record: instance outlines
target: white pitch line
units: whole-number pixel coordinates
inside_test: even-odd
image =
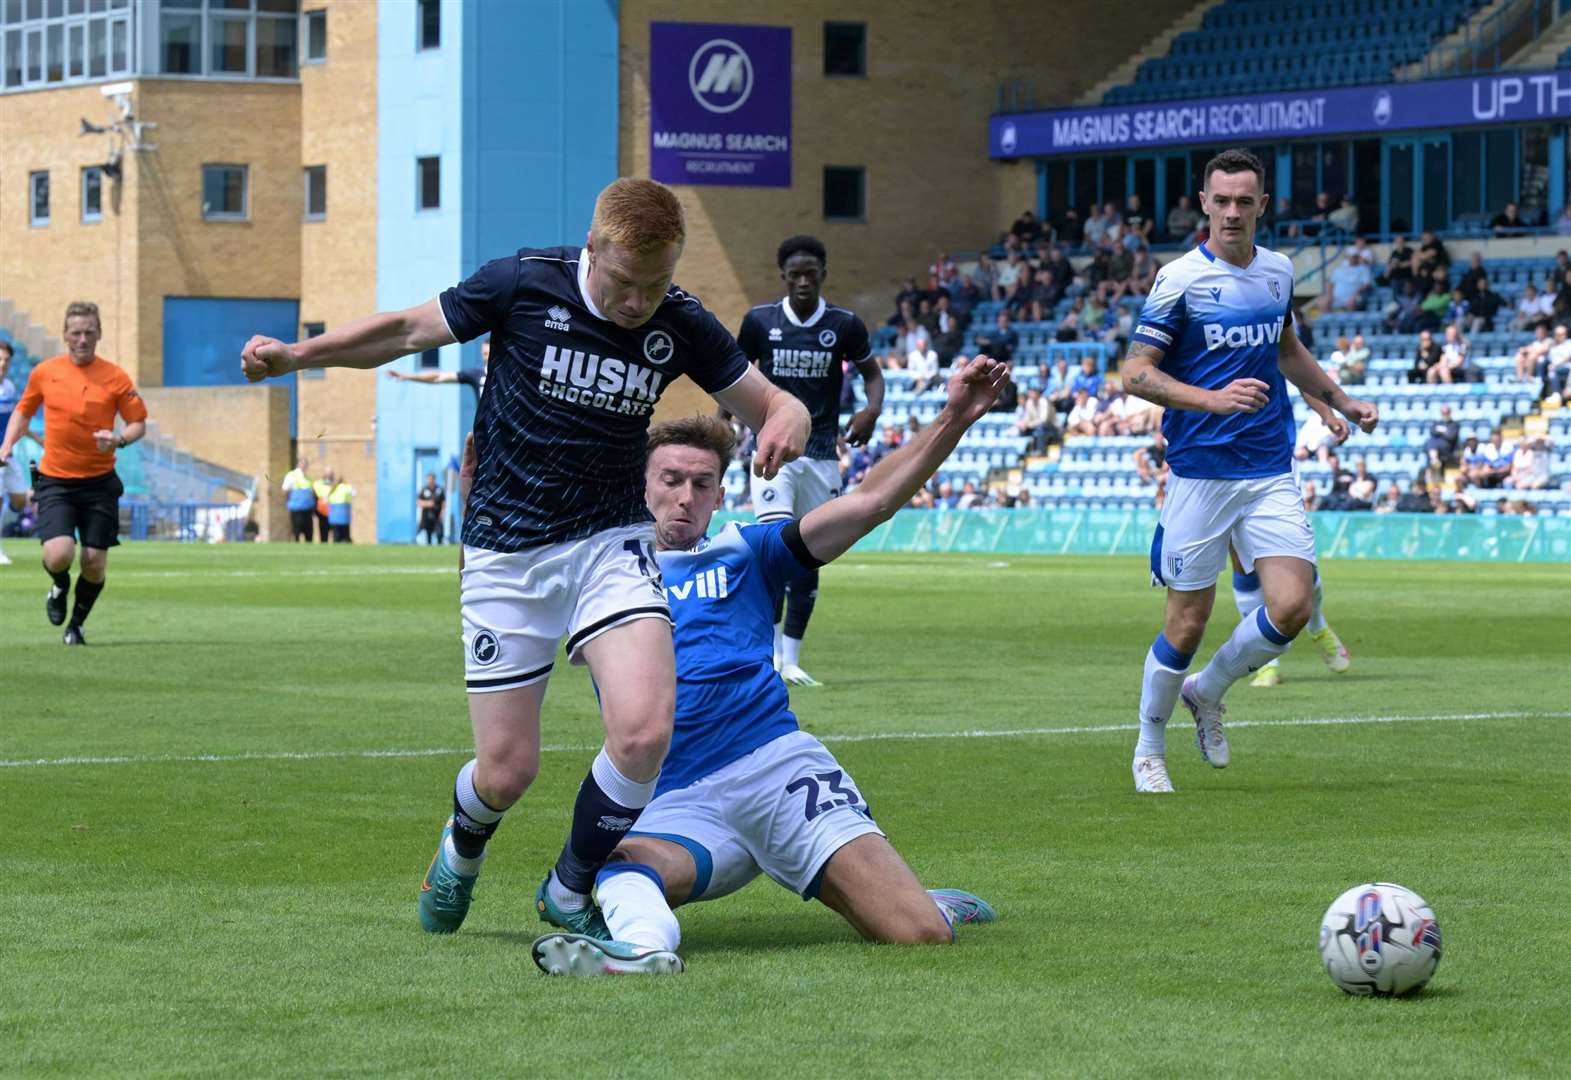
[[[23,759],[0,759],[0,768],[51,767],[81,765],[164,764],[399,758],[424,758],[473,754],[472,747],[452,748],[396,749],[328,751],[260,751],[229,754],[87,756]],[[1472,713],[1375,715],[1229,722],[1228,728],[1256,728],[1480,721],[1512,719],[1571,719],[1571,712],[1482,712]],[[1135,730],[1135,724],[1101,725],[929,732],[894,732],[847,735],[826,734],[818,737],[825,743],[855,743],[879,741],[1032,737],[1089,734],[1128,733]],[[542,752],[587,752],[598,749],[598,744],[587,745],[543,745]]]

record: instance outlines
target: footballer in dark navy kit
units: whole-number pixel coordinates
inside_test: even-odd
[[[669,609],[655,558],[655,534],[643,496],[647,430],[655,405],[671,382],[684,373],[760,434],[753,468],[769,477],[804,451],[810,424],[804,407],[751,368],[726,329],[693,297],[671,284],[685,238],[683,207],[671,191],[654,181],[623,178],[600,192],[584,248],[525,249],[486,264],[471,277],[417,308],[369,316],[294,345],[254,336],[242,351],[242,370],[251,381],[318,366],[373,368],[399,357],[490,334],[491,354],[472,436],[479,461],[465,512],[461,599],[467,687],[477,756],[458,772],[448,821],[419,891],[419,924],[430,933],[452,933],[465,921],[488,842],[506,811],[532,783],[539,765],[540,710],[557,648],[565,636],[570,660],[588,665],[598,694],[607,739],[579,789],[567,843],[534,899],[541,920],[578,934],[604,931],[589,896],[597,870],[652,797],[671,736],[675,678]]]
[[[750,488],[754,512],[760,522],[799,518],[840,493],[841,485],[837,445],[844,364],[853,364],[862,375],[868,404],[849,422],[845,435],[851,445],[864,445],[875,430],[883,402],[884,380],[872,353],[866,326],[854,312],[827,303],[820,295],[828,263],[824,245],[812,236],[794,236],[781,243],[776,259],[788,293],[782,300],[755,307],[745,316],[737,340],[743,352],[775,384],[803,402],[813,421],[805,454],[770,478],[753,477]],[[819,577],[816,568],[787,584],[776,608],[775,663],[784,680],[793,685],[820,685],[800,667],[801,642],[816,599]]]

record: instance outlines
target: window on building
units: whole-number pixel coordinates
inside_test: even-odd
[[[323,165],[309,166],[304,169],[305,205],[305,219],[309,221],[319,221],[325,219],[327,211],[327,167]]]
[[[247,165],[209,164],[203,166],[203,197],[202,210],[204,218],[210,220],[244,220],[248,217]]]
[[[81,220],[85,223],[94,223],[102,220],[103,168],[96,166],[82,168],[81,177]]]
[[[297,74],[298,21],[294,18],[266,17],[258,15],[255,26],[255,55],[254,74],[260,78],[291,78]]]
[[[29,214],[30,224],[35,227],[48,226],[50,219],[49,186],[49,175],[46,170],[29,173]]]
[[[866,221],[865,190],[865,167],[825,166],[823,173],[823,215],[826,220]]]
[[[5,88],[21,87],[23,80],[23,60],[22,31],[8,28],[3,34],[4,55],[3,60],[3,77],[0,77],[0,84]]]
[[[219,8],[209,12],[207,24],[208,58],[208,74],[248,74],[248,41],[250,34],[250,20],[244,15],[219,14]]]
[[[431,156],[417,159],[417,187],[418,193],[417,208],[423,210],[440,208],[440,157]]]
[[[0,89],[18,89],[78,82],[91,78],[129,73],[129,0],[0,0]],[[119,44],[118,52],[110,47]]]
[[[435,369],[440,366],[439,349],[429,349],[422,352],[420,356],[419,365],[420,369]]]
[[[303,17],[305,39],[303,62],[310,63],[324,62],[327,58],[327,12],[323,10],[306,11]]]
[[[159,33],[160,51],[160,70],[166,74],[200,74],[202,70],[202,17],[200,12],[172,10],[166,5],[160,14]]]
[[[418,14],[418,48],[422,50],[439,48],[441,43],[441,17],[440,0],[418,0],[417,8]]]
[[[832,76],[865,77],[867,73],[866,66],[866,23],[826,22],[824,26],[824,75]]]

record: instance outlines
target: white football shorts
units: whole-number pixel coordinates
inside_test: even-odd
[[[1252,572],[1257,558],[1286,556],[1316,563],[1315,541],[1294,472],[1268,477],[1244,479],[1207,479],[1169,475],[1165,502],[1151,548],[1152,584],[1187,592],[1212,587],[1228,564],[1229,542],[1237,551],[1246,573]]]
[[[773,480],[765,480],[750,472],[750,494],[756,519],[761,522],[789,518],[800,518],[841,493],[841,475],[838,461],[804,458],[799,458],[782,466]]]
[[[23,461],[19,450],[14,449],[7,464],[0,468],[0,494],[26,494],[30,487]]]
[[[867,834],[883,835],[849,774],[815,736],[800,730],[781,736],[689,786],[662,794],[651,802],[628,835],[654,837],[683,845],[693,855],[698,873],[690,900],[711,900],[739,890],[761,872],[807,900],[816,897],[817,878],[833,854],[850,841]]]
[[[581,663],[580,650],[588,642],[612,628],[641,618],[671,620],[655,557],[655,534],[651,523],[604,530],[586,538],[507,553],[466,546],[461,583],[461,601],[467,689],[471,693],[495,692],[535,683],[549,676],[559,642],[566,636],[568,656],[573,663]]]

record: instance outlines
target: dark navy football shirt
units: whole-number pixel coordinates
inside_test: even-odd
[[[760,369],[773,383],[802,401],[811,416],[811,432],[803,457],[824,460],[836,460],[843,361],[858,363],[872,355],[867,329],[856,313],[820,301],[814,314],[805,321],[798,319],[787,298],[777,302],[753,308],[744,318],[737,340],[745,356],[760,363]]]
[[[597,532],[650,520],[644,501],[645,438],[654,408],[664,390],[684,373],[710,394],[724,391],[745,376],[748,364],[729,332],[695,298],[673,285],[653,317],[641,327],[628,331],[603,318],[586,292],[587,260],[578,248],[527,249],[487,264],[468,279],[440,295],[440,307],[454,337],[463,343],[491,332],[491,357],[475,420],[477,471],[465,513],[463,543],[488,550],[511,551],[581,538]]]

